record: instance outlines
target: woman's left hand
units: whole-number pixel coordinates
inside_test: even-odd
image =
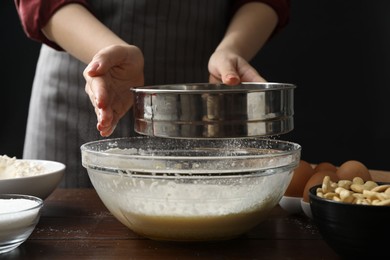
[[[209,79],[210,83],[223,83],[229,85],[237,85],[243,82],[266,82],[266,80],[262,77],[259,74],[247,61],[238,55],[231,51],[218,50],[211,55],[209,62],[208,67],[210,75]]]

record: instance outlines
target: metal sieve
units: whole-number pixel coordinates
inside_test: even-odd
[[[134,113],[135,121],[134,130],[138,133],[150,136],[180,138],[222,138],[265,136],[279,135],[293,130],[293,91],[296,85],[281,83],[242,83],[236,86],[229,86],[221,84],[198,83],[200,84],[179,84],[141,87],[132,89],[134,96]]]

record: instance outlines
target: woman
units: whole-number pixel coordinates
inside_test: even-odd
[[[61,187],[87,187],[91,184],[81,164],[80,146],[84,143],[104,137],[120,137],[134,135],[131,112],[132,102],[130,87],[149,85],[202,82],[209,81],[235,85],[243,81],[265,81],[249,62],[274,32],[284,26],[288,19],[289,2],[285,0],[241,1],[214,0],[210,1],[188,0],[153,1],[141,0],[90,0],[60,0],[54,1],[32,0],[14,0],[24,29],[28,37],[43,42],[38,62],[32,90],[23,158],[56,160],[65,163],[68,168]]]

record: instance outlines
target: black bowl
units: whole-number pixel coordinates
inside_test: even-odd
[[[362,258],[373,259],[380,256],[383,259],[390,259],[390,249],[389,251],[390,242],[389,238],[390,232],[390,206],[379,206],[350,204],[324,199],[316,196],[316,189],[322,185],[318,185],[311,188],[309,191],[310,204],[314,222],[317,226],[325,242],[339,255],[346,258],[353,258],[358,259]]]

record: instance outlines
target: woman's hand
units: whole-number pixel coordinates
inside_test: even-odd
[[[242,82],[265,82],[265,79],[261,77],[257,71],[244,59],[238,55],[231,51],[223,50],[218,50],[214,52],[210,58],[208,66],[210,77],[209,79],[210,83],[223,83],[229,85],[236,85]]]
[[[108,136],[112,134],[118,122],[128,111],[133,106],[133,97],[130,88],[144,85],[144,75],[143,71],[144,65],[144,60],[142,52],[136,46],[128,45],[112,45],[101,50],[96,54],[86,68],[83,73],[86,83],[85,90],[89,97],[97,115],[97,128],[100,132],[101,136]]]
[[[114,130],[117,123],[131,107],[133,102],[130,87],[142,86],[144,83],[144,77],[143,73],[144,61],[142,52],[135,46],[129,45],[101,22],[87,9],[83,5],[76,3],[69,3],[58,9],[51,17],[42,30],[45,36],[51,41],[55,43],[74,57],[83,62],[89,64],[83,73],[86,82],[85,91],[89,96],[98,119],[97,128],[102,136],[110,136]]]
[[[265,81],[253,67],[247,62],[252,59],[265,43],[268,39],[276,26],[278,21],[278,16],[273,8],[261,2],[251,2],[251,1],[241,6],[237,11],[232,18],[225,34],[222,40],[210,58],[208,66],[210,77],[210,83],[216,83],[221,82],[228,85],[236,85],[242,82],[263,82]]]

